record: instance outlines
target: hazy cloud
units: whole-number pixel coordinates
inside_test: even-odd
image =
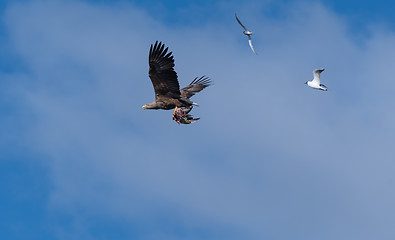
[[[231,11],[228,22],[215,22],[192,27],[174,28],[160,22],[143,10],[130,4],[100,5],[70,1],[13,3],[8,9],[5,20],[14,52],[24,62],[25,72],[11,75],[13,91],[30,111],[32,120],[23,139],[29,147],[43,155],[50,168],[54,187],[49,207],[52,212],[67,215],[73,219],[69,231],[59,228],[59,238],[95,238],[94,228],[101,225],[92,219],[110,219],[118,223],[128,223],[124,234],[143,239],[366,239],[392,239],[395,235],[393,228],[395,212],[393,145],[395,133],[392,93],[395,85],[391,77],[391,64],[395,59],[394,32],[373,27],[369,37],[357,41],[348,31],[346,21],[321,5],[292,4],[281,7],[284,18],[265,17],[260,12],[271,6],[264,4],[250,15],[243,16],[243,22],[254,31],[255,48],[260,55],[253,55]],[[154,100],[153,90],[147,74],[149,44],[161,39],[173,51],[181,87],[187,85],[194,77],[206,74],[214,80],[215,84],[193,98],[202,106],[193,110],[202,120],[190,126],[179,126],[171,120],[171,111],[142,111],[141,106]],[[303,83],[312,79],[312,70],[319,67],[327,68],[321,76],[330,91],[320,92],[306,87]]]

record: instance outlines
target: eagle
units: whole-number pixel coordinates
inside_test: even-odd
[[[197,77],[187,86],[180,90],[177,74],[174,69],[175,64],[173,59],[172,52],[168,52],[168,48],[161,42],[156,41],[154,45],[151,44],[149,55],[149,76],[153,85],[155,93],[155,99],[153,103],[144,105],[141,107],[144,109],[160,109],[169,110],[175,108],[173,115],[176,113],[177,108],[190,108],[194,105],[199,106],[189,99],[196,93],[201,91],[212,84],[212,82],[208,77],[204,76],[199,78]]]

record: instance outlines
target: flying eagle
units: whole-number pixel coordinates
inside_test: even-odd
[[[175,66],[172,52],[167,53],[169,48],[160,42],[156,41],[154,45],[151,44],[149,55],[149,76],[153,85],[155,93],[155,99],[153,103],[144,105],[141,107],[144,109],[160,109],[169,110],[175,108],[174,114],[178,108],[191,108],[192,105],[198,105],[189,99],[196,93],[211,85],[211,80],[205,76],[198,78],[197,77],[187,86],[180,90],[177,74],[173,67]]]

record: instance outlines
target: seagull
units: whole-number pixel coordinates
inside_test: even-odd
[[[236,20],[237,20],[239,24],[243,27],[245,31],[243,33],[248,36],[248,39],[251,50],[257,55],[257,54],[254,49],[253,47],[251,38],[252,32],[248,30],[247,29],[241,22],[238,18],[236,12],[235,14]]]
[[[315,69],[313,72],[314,77],[312,81],[306,81],[305,84],[306,84],[312,88],[320,90],[326,91],[328,90],[326,86],[320,83],[320,75],[324,70],[324,68],[319,68],[321,69]]]

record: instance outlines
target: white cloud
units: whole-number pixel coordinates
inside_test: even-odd
[[[52,172],[54,188],[51,200],[52,211],[69,212],[79,221],[89,216],[103,216],[157,227],[157,232],[141,232],[142,238],[160,235],[170,239],[182,237],[176,233],[166,233],[168,225],[156,226],[158,218],[173,222],[177,229],[202,229],[208,232],[206,238],[238,238],[314,239],[370,239],[374,235],[382,240],[395,236],[389,224],[394,221],[393,160],[395,155],[392,146],[394,134],[391,91],[395,85],[391,79],[389,63],[394,62],[393,32],[372,30],[372,35],[363,46],[356,43],[347,31],[347,22],[319,4],[309,6],[298,4],[284,10],[286,20],[266,18],[257,12],[245,20],[254,32],[255,47],[260,56],[252,55],[238,24],[221,22],[194,28],[173,29],[131,5],[110,6],[58,1],[13,4],[7,11],[6,21],[14,49],[27,66],[30,86],[23,98],[35,114],[27,144],[45,155]],[[187,84],[196,76],[207,74],[216,84],[193,98],[202,106],[193,110],[202,119],[192,126],[179,126],[172,122],[170,111],[143,111],[140,106],[153,100],[153,90],[147,75],[147,57],[149,45],[156,40],[163,40],[174,54],[181,87]],[[322,77],[330,91],[324,93],[308,89],[303,83],[312,78],[312,70],[317,67],[326,67]],[[24,88],[27,80],[21,82],[17,74],[14,82]],[[381,78],[386,85],[375,85]]]

